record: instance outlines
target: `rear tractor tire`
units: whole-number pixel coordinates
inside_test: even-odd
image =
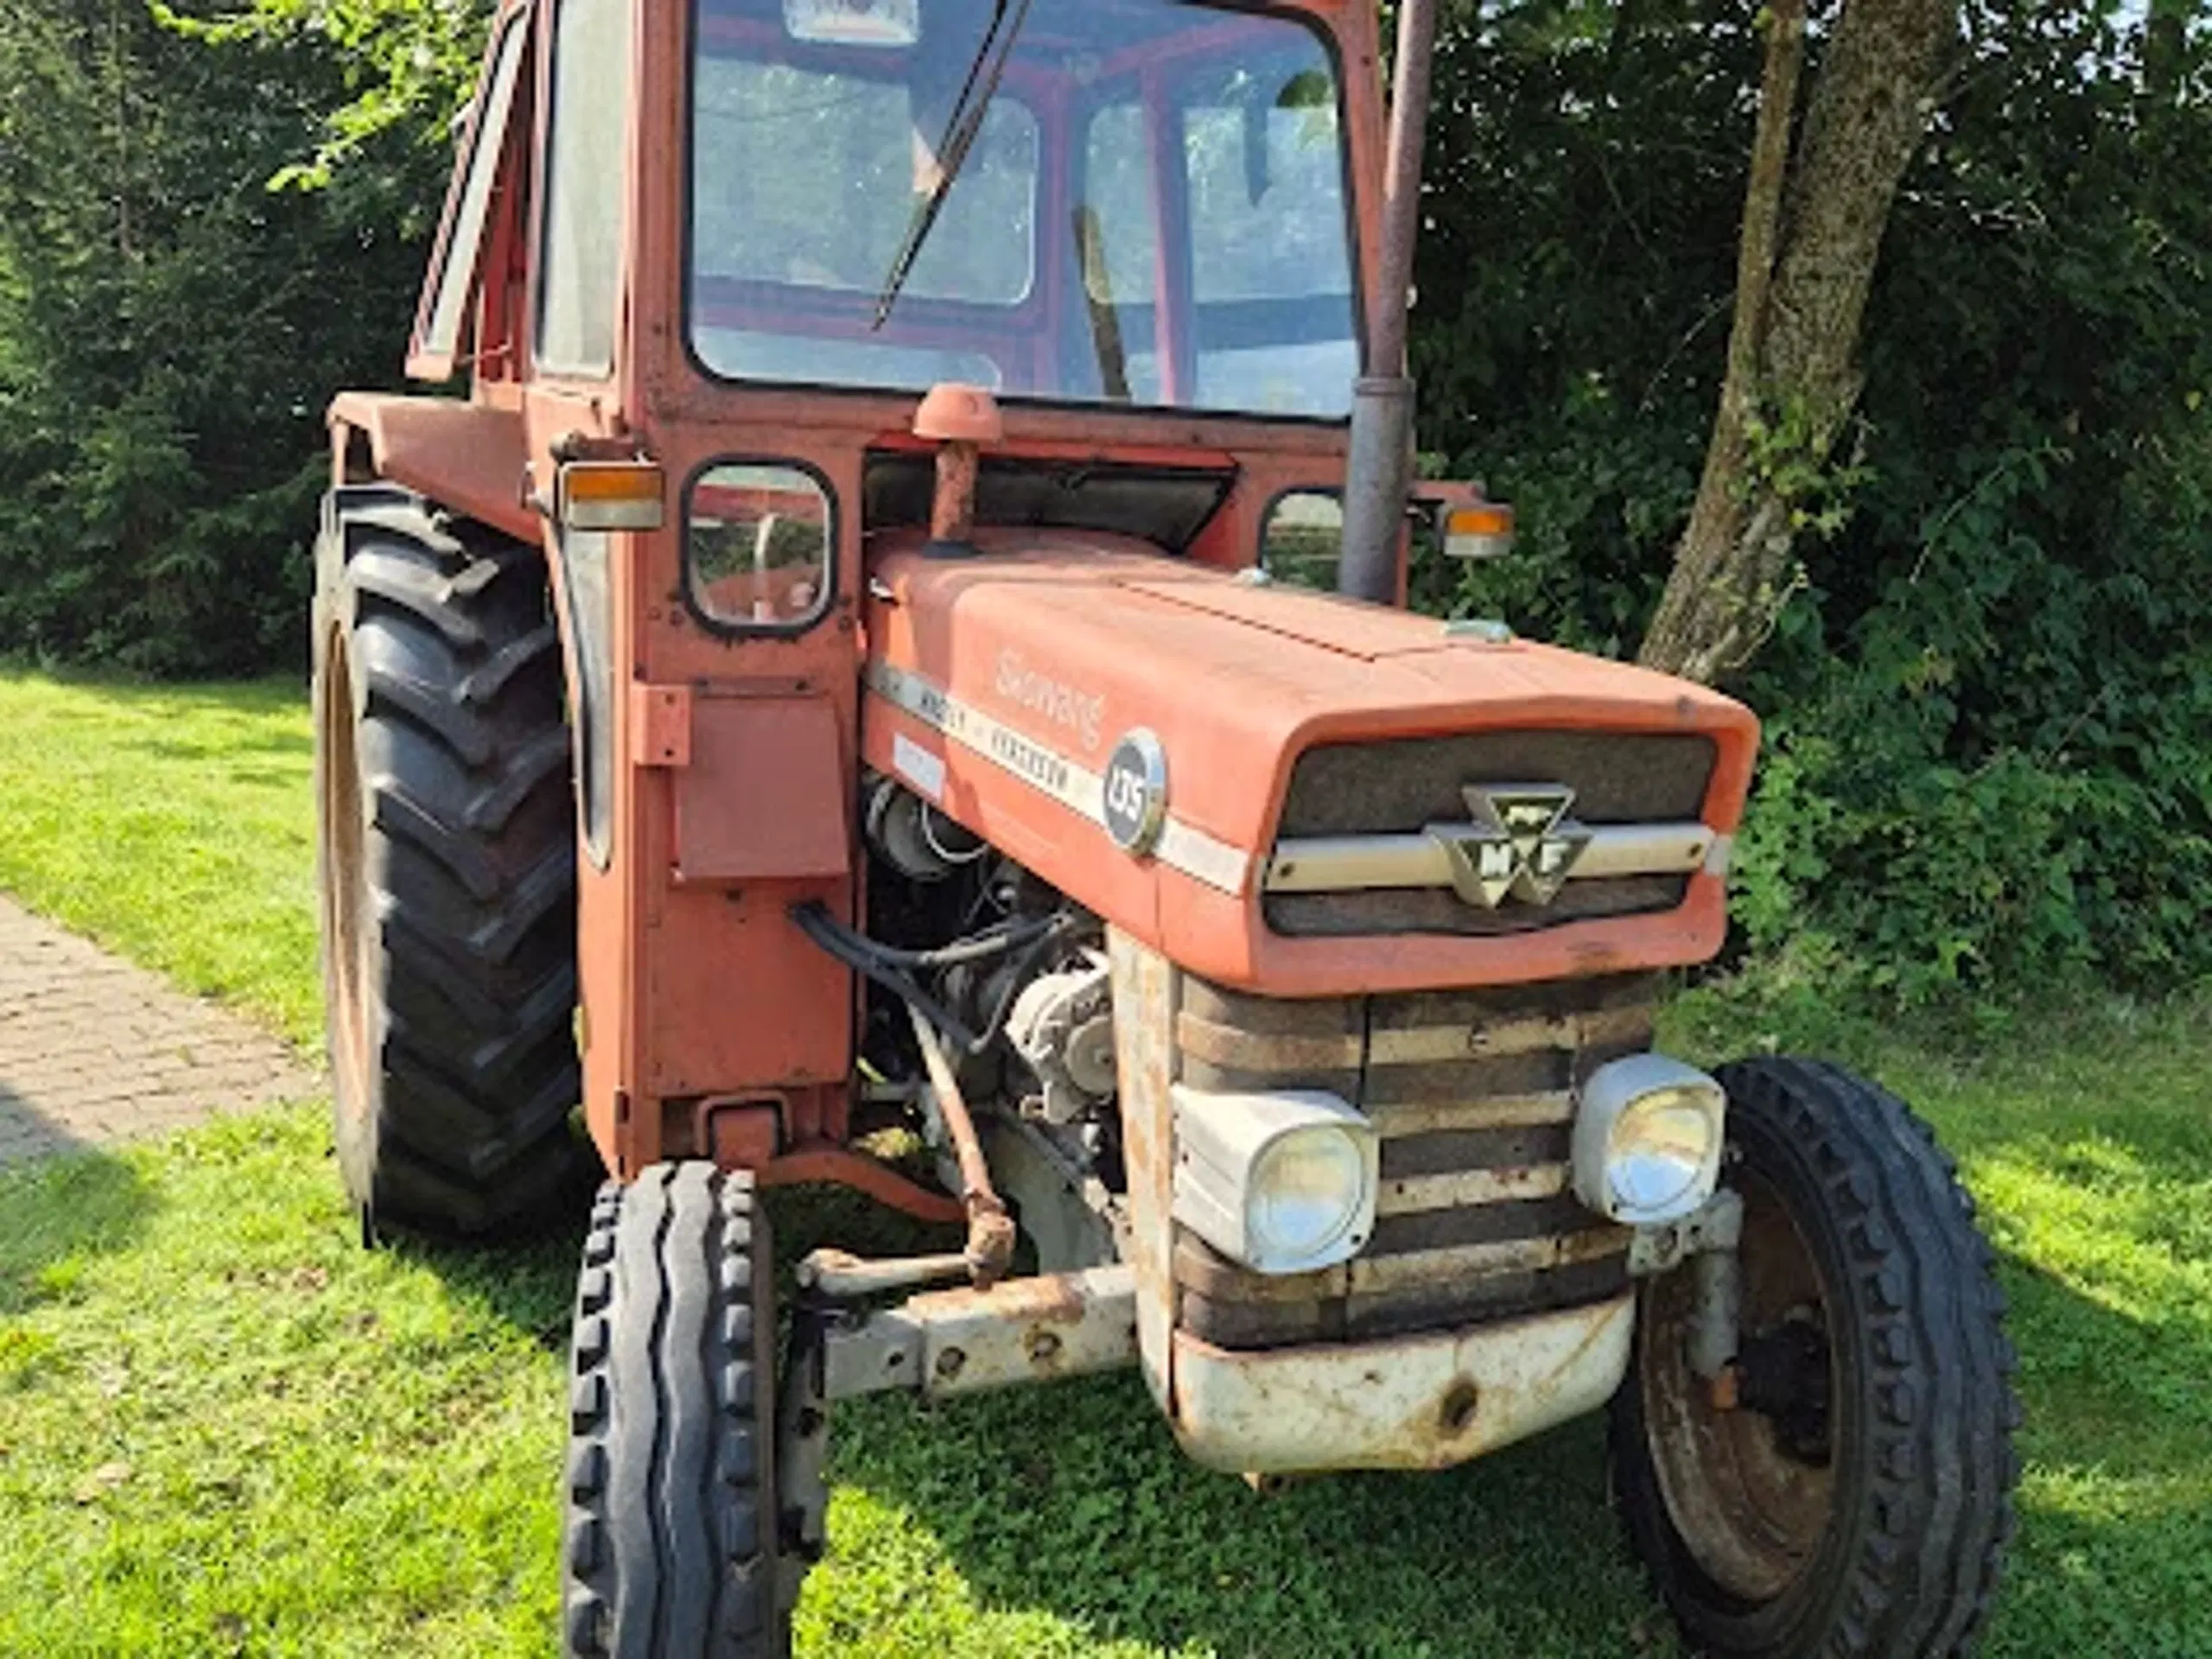
[[[1904,1103],[1875,1085],[1826,1064],[1769,1058],[1723,1067],[1730,1147],[1723,1179],[1744,1200],[1738,1358],[1719,1385],[1694,1373],[1688,1357],[1697,1278],[1687,1267],[1642,1282],[1634,1363],[1612,1406],[1608,1452],[1614,1498],[1630,1538],[1696,1652],[1719,1659],[1943,1659],[1972,1652],[1982,1631],[2012,1527],[2011,1492],[2018,1473],[2010,1440],[2019,1418],[1993,1260],[1949,1160]]]
[[[724,1174],[702,1160],[651,1166],[632,1186],[605,1185],[594,1208],[576,1294],[563,1556],[563,1653],[567,1659],[785,1659],[790,1642],[779,1584],[778,1508],[773,1466],[775,1313],[772,1254],[748,1173]]]
[[[345,487],[327,497],[318,547],[314,626],[314,699],[321,949],[338,1161],[368,1240],[385,1224],[452,1237],[510,1232],[553,1217],[580,1177],[579,1144],[569,1119],[580,1092],[575,1045],[575,820],[559,637],[549,616],[544,557],[538,550],[436,512],[416,496],[387,485]]]

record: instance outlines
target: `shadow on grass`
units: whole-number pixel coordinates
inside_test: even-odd
[[[1097,1638],[1122,1637],[1159,1649],[1308,1655],[1497,1652],[1559,1659],[1680,1652],[1604,1501],[1601,1425],[1588,1420],[1465,1468],[1434,1476],[1350,1475],[1318,1478],[1268,1498],[1186,1461],[1133,1375],[978,1398],[931,1409],[896,1395],[845,1402],[836,1410],[832,1474],[838,1497],[833,1553],[810,1588],[807,1618],[831,1626],[829,1650],[894,1632],[965,1631],[969,1600],[988,1615],[1047,1614]],[[2012,1564],[1987,1651],[2000,1659],[2063,1651],[2179,1656],[2212,1654],[2212,1605],[2200,1576],[2212,1544],[2212,1321],[2188,1306],[2143,1316],[2018,1254],[2003,1259],[2027,1421],[2018,1445],[2029,1470]],[[400,1242],[454,1289],[556,1353],[566,1346],[582,1207],[551,1237],[527,1246],[463,1251]],[[820,1243],[884,1254],[946,1247],[955,1234],[918,1227],[846,1193],[804,1191],[772,1193],[767,1204],[782,1269]],[[916,1562],[944,1561],[957,1577],[951,1587],[913,1577]],[[2010,1137],[1995,1124],[1980,1150]]]
[[[1604,1496],[1601,1423],[1589,1419],[1463,1468],[1431,1476],[1359,1473],[1316,1478],[1267,1497],[1184,1459],[1135,1378],[1055,1385],[927,1412],[890,1398],[838,1408],[832,1477],[922,1531],[954,1562],[970,1594],[991,1611],[1039,1609],[1097,1633],[1166,1649],[1302,1655],[1505,1653],[1567,1656],[1673,1653],[1666,1624],[1621,1541]],[[833,1599],[867,1592],[831,1578],[822,1589]]]
[[[1183,1460],[1140,1383],[1124,1377],[924,1409],[890,1397],[838,1408],[833,1477],[936,1542],[987,1609],[1040,1609],[1089,1629],[1162,1648],[1244,1653],[1650,1655],[1676,1651],[1604,1500],[1601,1424],[1589,1421],[1437,1477],[1353,1475],[1319,1478],[1268,1499]],[[2212,1599],[2203,1595],[2203,1561],[2212,1558],[2212,1403],[2202,1393],[2195,1348],[2018,1264],[2008,1265],[2016,1336],[2030,1348],[2020,1381],[2028,1421],[2018,1445],[2030,1473],[1989,1651],[1999,1656],[2082,1652],[2198,1656],[2212,1652]]]
[[[473,1245],[445,1243],[398,1234],[388,1241],[389,1248],[429,1268],[459,1297],[528,1334],[549,1352],[567,1351],[575,1279],[590,1199],[597,1186],[596,1176],[583,1178],[547,1209],[538,1234],[524,1241]],[[961,1230],[925,1227],[854,1193],[835,1187],[778,1189],[766,1196],[769,1224],[777,1261],[781,1300],[787,1304],[793,1287],[792,1268],[806,1253],[821,1244],[833,1244],[864,1254],[893,1255],[958,1249]]]
[[[84,1256],[125,1249],[140,1235],[154,1210],[157,1199],[129,1163],[106,1154],[90,1150],[73,1150],[0,1170],[0,1318],[20,1314],[52,1298],[67,1294]]]

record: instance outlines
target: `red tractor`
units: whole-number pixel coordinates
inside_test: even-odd
[[[1664,974],[1719,948],[1726,866],[1757,746],[1751,715],[1700,687],[1402,608],[1410,531],[1428,523],[1453,553],[1499,551],[1510,517],[1471,488],[1411,485],[1403,340],[1431,4],[1408,0],[1387,131],[1374,10],[1345,0],[504,0],[461,151],[408,361],[418,378],[468,378],[467,398],[340,395],[314,612],[324,950],[340,1166],[365,1224],[483,1236],[556,1208],[588,1145],[604,1168],[576,1293],[564,1650],[632,1659],[779,1653],[801,1576],[823,1547],[825,1438],[835,1401],[883,1389],[925,1396],[1138,1366],[1179,1442],[1202,1464],[1251,1475],[1445,1467],[1601,1408],[1630,1539],[1696,1647],[1729,1656],[1953,1655],[1974,1645],[2009,1527],[2011,1367],[1987,1251],[1944,1154],[1898,1100],[1828,1064],[1761,1058],[1707,1074],[1650,1051]],[[780,1313],[760,1191],[827,1181],[965,1233],[962,1249],[887,1260],[816,1250]]]

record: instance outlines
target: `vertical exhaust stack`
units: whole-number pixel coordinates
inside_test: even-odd
[[[1412,477],[1412,421],[1415,390],[1408,372],[1407,339],[1413,259],[1419,227],[1421,171],[1436,19],[1436,0],[1402,0],[1399,15],[1386,163],[1386,190],[1379,277],[1370,307],[1369,372],[1356,381],[1344,497],[1344,519],[1338,586],[1343,594],[1388,605],[1398,600],[1396,556]]]

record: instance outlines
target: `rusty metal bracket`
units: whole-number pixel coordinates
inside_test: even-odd
[[[841,1145],[810,1142],[784,1154],[755,1173],[756,1185],[766,1188],[819,1182],[843,1185],[926,1224],[959,1224],[967,1213],[958,1200],[917,1184],[893,1166]]]
[[[1677,1223],[1637,1230],[1630,1243],[1629,1267],[1631,1275],[1649,1276],[1689,1264],[1694,1277],[1695,1299],[1687,1338],[1688,1363],[1694,1374],[1709,1384],[1716,1408],[1734,1409],[1738,1389],[1735,1363],[1741,1338],[1742,1275],[1739,1249],[1743,1227],[1743,1202],[1738,1193],[1722,1187],[1697,1211]]]
[[[994,1186],[988,1163],[970,1113],[935,1029],[918,1008],[909,1006],[907,1014],[929,1077],[936,1111],[956,1154],[969,1228],[965,1262],[976,1287],[987,1288],[1005,1276],[1017,1242],[1015,1225]]]
[[[1632,1276],[1649,1276],[1672,1270],[1693,1256],[1716,1251],[1733,1252],[1738,1246],[1742,1232],[1743,1208],[1740,1196],[1725,1187],[1719,1190],[1698,1210],[1677,1222],[1636,1229],[1630,1245],[1629,1270]]]
[[[632,684],[629,689],[631,751],[636,764],[643,767],[679,769],[691,764],[692,713],[690,688],[682,685]]]
[[[988,1290],[962,1288],[918,1294],[899,1306],[848,1318],[826,1332],[823,1395],[829,1401],[893,1389],[912,1389],[930,1399],[1130,1367],[1137,1361],[1135,1271],[1124,1265],[1072,1274],[1009,1279]]]
[[[794,1274],[799,1285],[834,1301],[849,1300],[897,1289],[910,1289],[967,1277],[971,1268],[966,1254],[956,1253],[871,1260],[839,1249],[823,1247],[810,1253],[798,1264]]]

